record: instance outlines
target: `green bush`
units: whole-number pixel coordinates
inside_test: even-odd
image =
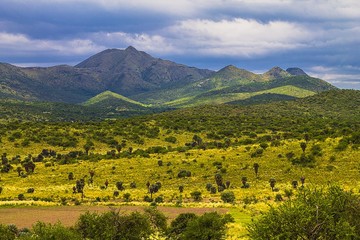
[[[61,240],[70,240],[68,239],[76,240],[80,240],[82,239],[80,234],[74,230],[70,228],[68,228],[64,226],[60,223],[53,224],[47,224],[42,222],[38,222],[32,226],[32,234],[33,232],[31,239],[42,240],[54,240],[52,239]]]
[[[201,201],[202,199],[202,195],[201,197],[202,193],[199,191],[195,191],[190,193],[191,197],[195,200],[193,201]]]
[[[227,192],[222,192],[221,195],[222,202],[223,201],[226,203],[234,203],[235,199],[235,194],[231,191],[225,191]]]
[[[299,192],[294,200],[285,202],[277,208],[273,207],[260,218],[248,226],[249,235],[251,239],[360,239],[360,201],[359,197],[354,195],[350,192],[346,192],[340,188],[335,186],[325,190],[314,190],[304,189]]]
[[[121,216],[119,212],[111,211],[103,213],[100,214],[87,212],[87,213],[81,215],[76,225],[76,230],[81,234],[82,238],[92,239],[96,240],[109,239],[148,239],[152,232],[150,221],[146,215],[135,212],[130,213],[132,214]]]
[[[7,240],[11,240],[15,239],[16,235],[16,232],[13,232],[11,228],[8,226],[1,224],[0,225],[0,239]]]
[[[235,220],[229,215],[221,215],[216,212],[212,212],[210,213],[206,213],[199,217],[193,219],[188,222],[186,227],[182,234],[183,238],[179,238],[188,240],[192,239],[201,240],[209,240],[207,239],[216,240],[220,240],[225,238],[226,234],[226,224]]]

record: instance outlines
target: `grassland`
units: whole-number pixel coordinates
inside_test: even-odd
[[[360,155],[359,93],[355,91],[341,92],[335,91],[293,102],[246,107],[221,105],[179,110],[173,112],[113,121],[63,123],[65,122],[8,122],[1,125],[1,138],[0,153],[6,153],[2,158],[0,181],[1,188],[0,203],[4,208],[18,205],[53,206],[71,206],[75,205],[92,206],[118,206],[127,205],[142,206],[151,204],[143,199],[150,194],[147,184],[162,183],[158,192],[152,194],[152,199],[158,199],[156,205],[166,207],[179,207],[192,211],[192,208],[227,208],[236,220],[229,228],[229,239],[237,239],[246,238],[246,224],[267,210],[270,205],[277,205],[289,199],[301,185],[299,177],[305,177],[305,187],[324,188],[332,183],[358,194],[360,190],[358,182],[360,175],[359,161]],[[229,180],[230,186],[222,192],[210,193],[206,188],[207,183],[217,187],[215,179],[216,174],[221,174],[224,183]],[[79,193],[72,193],[78,179],[85,179],[84,197]],[[226,192],[232,192],[236,195],[234,203],[225,203],[220,196]],[[36,166],[34,173],[27,173],[23,165],[32,160]],[[57,153],[52,156],[42,155],[44,149],[52,150]],[[5,172],[4,156],[12,167],[9,171]],[[272,177],[276,180],[275,191],[271,189],[269,181]],[[192,192],[201,192],[201,201],[194,199]],[[242,177],[246,177],[250,188],[243,188]],[[182,169],[191,173],[184,177],[178,177]],[[260,164],[258,176],[254,172],[254,163]],[[124,189],[119,191],[115,183],[122,181]],[[293,188],[292,181],[299,182],[298,188]],[[69,180],[69,172],[73,173],[74,178]],[[34,188],[34,193],[28,193],[29,188]],[[305,150],[301,148],[301,143],[306,144]],[[183,192],[179,192],[179,186],[183,186]],[[90,172],[95,173],[91,181]],[[85,146],[89,146],[87,155]],[[106,180],[110,184],[105,188]],[[118,190],[119,196],[113,195]]]

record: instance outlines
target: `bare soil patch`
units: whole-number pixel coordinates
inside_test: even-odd
[[[101,213],[113,209],[118,210],[122,213],[126,214],[135,211],[143,211],[144,207],[140,206],[115,206],[111,207],[103,206],[61,206],[57,207],[24,207],[4,208],[0,208],[0,224],[14,224],[20,228],[29,228],[38,221],[54,224],[59,221],[66,226],[73,226],[76,222],[80,215],[88,211]],[[159,206],[158,209],[166,215],[170,221],[181,213],[193,212],[200,215],[206,212],[212,212],[216,211],[223,214],[229,210],[225,208],[188,208],[166,207]]]

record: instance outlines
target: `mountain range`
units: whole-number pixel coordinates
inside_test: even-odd
[[[19,67],[6,63],[0,63],[0,99],[13,99],[21,101],[34,102],[34,101],[79,104],[83,106],[103,108],[119,112],[135,109],[141,111],[151,108],[175,108],[192,106],[204,104],[238,103],[245,102],[251,104],[251,98],[256,103],[260,99],[272,101],[285,100],[310,96],[320,92],[337,88],[320,79],[314,78],[308,75],[301,69],[294,67],[284,70],[279,67],[275,67],[262,74],[258,74],[230,65],[216,71],[200,69],[153,57],[143,51],[139,51],[130,46],[124,50],[114,49],[109,49],[96,54],[74,66],[62,65],[50,67]]]

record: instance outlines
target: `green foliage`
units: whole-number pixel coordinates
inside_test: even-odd
[[[170,137],[167,137],[164,139],[166,142],[175,143],[177,142],[177,138],[173,136],[168,136]]]
[[[225,202],[226,203],[234,203],[235,201],[235,196],[234,192],[230,191],[225,191],[227,192],[222,192],[221,195],[221,200]]]
[[[120,215],[119,212],[111,211],[100,214],[87,212],[87,213],[81,215],[76,225],[76,230],[81,234],[82,238],[88,238],[96,240],[109,239],[137,240],[138,239],[147,238],[151,235],[153,231],[151,227],[150,221],[146,215],[134,212],[128,215]]]
[[[349,192],[347,192],[336,186],[333,186],[326,190],[311,189],[304,189],[297,194],[295,200],[285,202],[277,208],[273,207],[259,219],[249,225],[248,229],[250,234],[251,239],[358,239],[360,235],[360,202],[358,197]]]
[[[207,239],[218,240],[223,239],[226,235],[226,224],[235,220],[229,215],[221,215],[216,212],[212,212],[210,213],[206,213],[199,217],[193,219],[188,222],[186,228],[182,234],[182,239],[187,240],[191,240],[195,239],[200,240],[209,240]]]
[[[195,200],[193,201],[201,201],[202,199],[202,193],[199,191],[194,191],[190,193],[191,197]]]
[[[3,240],[12,240],[16,238],[16,232],[13,232],[11,228],[9,227],[11,226],[5,226],[7,225],[0,224],[0,239]]]
[[[193,213],[181,213],[172,221],[168,230],[168,236],[172,239],[181,239],[181,237],[182,233],[186,230],[188,223],[193,220],[197,219],[197,216]]]
[[[42,240],[70,240],[68,239],[78,240],[82,239],[80,234],[74,230],[70,228],[68,228],[64,226],[60,223],[59,222],[55,224],[47,224],[42,222],[38,222],[32,226],[32,235],[31,239]]]
[[[191,171],[185,170],[180,170],[178,174],[177,175],[178,178],[191,177]]]

